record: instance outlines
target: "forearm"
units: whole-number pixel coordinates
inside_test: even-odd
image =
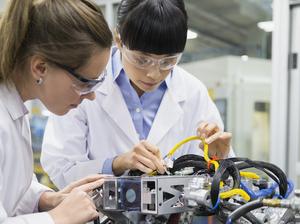
[[[114,174],[114,175],[119,176],[121,176],[127,169],[128,171],[128,167],[125,165],[127,164],[125,160],[124,162],[124,154],[122,155],[118,155],[120,156],[115,157],[112,163],[112,170]]]
[[[40,212],[48,211],[54,208],[64,199],[64,195],[58,192],[43,192],[41,196],[39,201],[38,206]]]

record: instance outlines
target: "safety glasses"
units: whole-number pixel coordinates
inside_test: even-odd
[[[182,54],[183,53],[180,53],[170,56],[159,59],[158,59],[130,50],[123,44],[122,49],[122,54],[126,59],[130,63],[138,68],[147,70],[148,69],[152,68],[153,66],[158,65],[160,70],[169,70],[173,69],[176,64],[180,61]]]
[[[68,71],[66,72],[78,81],[79,82],[73,83],[73,86],[80,94],[81,95],[87,94],[96,90],[104,81],[107,74],[107,72],[105,69],[104,72],[99,75],[97,79],[88,79],[83,77],[83,75],[78,74],[75,70],[65,65],[57,63],[54,63],[56,66],[66,71]]]

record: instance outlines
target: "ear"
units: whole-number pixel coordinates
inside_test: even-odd
[[[44,78],[46,76],[47,72],[47,64],[45,60],[39,56],[33,56],[30,61],[30,65],[31,73],[33,77],[35,80],[39,80],[40,78]]]
[[[119,32],[118,33],[117,28],[115,28],[113,34],[114,32],[114,38],[116,45],[117,46],[120,51],[122,47],[122,43]]]

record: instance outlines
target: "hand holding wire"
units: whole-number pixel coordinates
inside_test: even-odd
[[[199,125],[199,126],[197,130],[197,136],[200,138],[204,138],[206,142],[209,146],[209,155],[212,157],[216,157],[222,159],[227,158],[230,148],[231,137],[232,137],[231,133],[221,131],[217,124],[205,122],[204,122]],[[199,147],[203,149],[203,145],[204,144],[200,143]]]

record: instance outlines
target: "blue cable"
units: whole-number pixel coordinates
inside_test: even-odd
[[[218,207],[220,203],[220,199],[218,196],[218,199],[215,205],[214,206],[214,207],[208,209],[213,212],[218,208]]]
[[[273,183],[271,186],[271,187],[265,189],[259,190],[256,194],[257,198],[263,197],[267,197],[272,195],[276,190],[276,189],[278,186],[278,184],[277,183]]]
[[[283,199],[284,198],[284,199],[288,198],[291,193],[292,193],[294,189],[294,185],[292,181],[290,180],[288,180],[288,188],[286,193],[284,197],[281,196],[282,195],[276,194],[275,194],[273,198]]]
[[[289,195],[293,192],[294,188],[294,186],[293,182],[289,179],[288,180],[288,189],[284,197],[285,199],[289,197]]]
[[[257,198],[254,191],[246,186],[243,182],[240,182],[240,187],[249,195],[251,199],[256,199]]]
[[[229,218],[226,222],[226,224],[232,224],[232,220],[230,219]]]
[[[278,186],[277,183],[273,183],[271,187],[257,191],[258,192],[255,192],[244,184],[245,183],[241,182],[240,185],[242,189],[246,191],[252,200],[255,199],[263,197],[267,197],[273,194]]]

